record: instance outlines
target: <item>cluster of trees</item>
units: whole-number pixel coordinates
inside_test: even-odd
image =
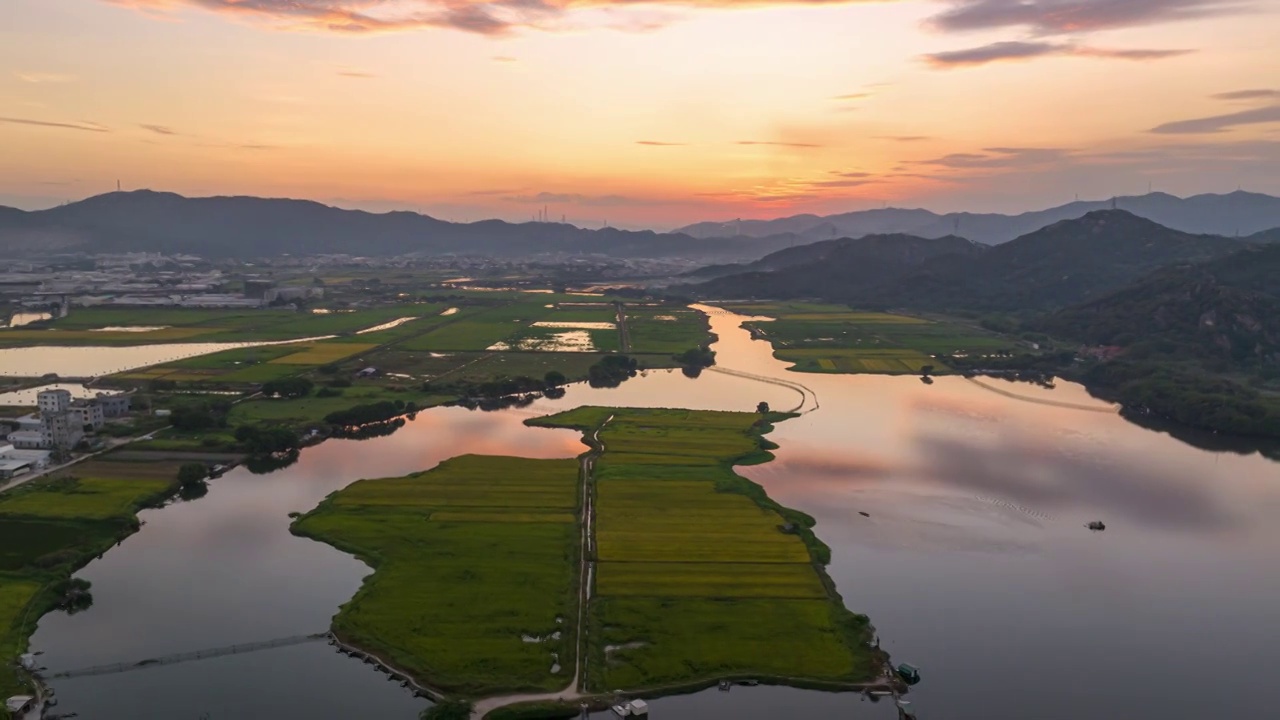
[[[1112,361],[1095,365],[1085,371],[1083,379],[1091,391],[1105,398],[1122,404],[1131,412],[1150,413],[1192,427],[1241,435],[1280,439],[1280,400],[1230,380],[1159,363],[1124,361]]]
[[[227,415],[231,407],[231,402],[224,400],[196,400],[182,403],[171,408],[170,423],[175,429],[190,432],[196,432],[227,427]]]
[[[402,414],[413,412],[418,409],[413,401],[407,402],[400,400],[391,401],[387,400],[369,404],[357,405],[347,409],[333,412],[325,416],[325,422],[333,425],[346,426],[358,426],[390,420]]]
[[[683,367],[688,368],[704,368],[714,366],[715,362],[716,353],[707,346],[692,348],[672,357]]]
[[[601,388],[616,387],[637,374],[639,365],[635,359],[624,355],[608,355],[588,368],[588,381],[592,388]]]
[[[80,578],[69,578],[58,581],[53,585],[52,591],[57,600],[57,606],[68,614],[75,614],[91,607],[93,603],[93,598],[90,592],[91,585],[90,581]]]
[[[296,449],[301,445],[301,438],[295,430],[284,426],[272,426],[242,425],[235,430],[235,437],[249,453],[259,455],[283,453]]]
[[[207,485],[208,469],[203,463],[185,463],[179,469],[177,477],[179,484],[179,496],[186,500],[190,500],[205,496],[208,490]]]
[[[302,377],[295,377],[269,381],[263,384],[261,390],[266,396],[278,396],[282,398],[291,399],[306,397],[311,393],[315,385],[312,380]]]
[[[503,377],[479,383],[467,382],[439,383],[424,383],[421,390],[428,393],[458,394],[464,399],[492,400],[514,396],[544,394],[552,397],[563,394],[561,387],[568,382],[568,378],[561,372],[553,370],[546,373],[542,379],[525,376]]]

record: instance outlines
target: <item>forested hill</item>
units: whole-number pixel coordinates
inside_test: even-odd
[[[309,201],[244,197],[187,198],[173,193],[136,191],[110,193],[48,210],[29,212],[0,207],[0,256],[18,256],[64,252],[160,252],[248,258],[293,254],[397,255],[415,253],[427,255],[457,254],[517,257],[546,253],[592,254],[645,258],[697,258],[705,261],[752,259],[795,243],[794,237],[696,239],[685,235],[611,229],[589,230],[562,223],[510,223],[494,220],[471,223],[451,223],[413,212],[374,213],[336,208]]]
[[[1221,257],[1248,245],[1240,241],[1216,236],[1193,235],[1172,230],[1121,210],[1103,210],[1072,220],[1059,222],[988,250],[969,249],[929,257],[906,271],[886,276],[877,271],[876,260],[851,243],[844,246],[849,251],[771,272],[731,275],[687,289],[703,297],[761,297],[784,298],[809,297],[870,308],[891,307],[937,310],[1036,311],[1055,309],[1094,298],[1119,289],[1160,267]]]
[[[1090,344],[1122,347],[1126,359],[1155,359],[1198,360],[1211,370],[1240,372],[1258,371],[1267,376],[1280,377],[1280,244],[1244,250],[1210,262],[1166,268],[1122,290],[1090,302],[1055,313],[1045,321],[1045,329],[1057,336],[1081,340]]]
[[[698,275],[733,273],[721,279],[714,279],[695,288],[699,294],[723,297],[802,297],[812,295],[815,287],[828,288],[884,283],[907,274],[933,258],[981,254],[988,249],[959,237],[928,239],[902,235],[874,235],[861,238],[819,242],[778,251],[755,262],[735,267],[713,267],[691,274]]]

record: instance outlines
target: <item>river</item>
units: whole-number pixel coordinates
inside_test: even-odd
[[[816,516],[818,535],[834,548],[831,573],[850,608],[870,615],[893,659],[921,665],[925,680],[910,693],[922,720],[1137,718],[1172,720],[1268,715],[1273,709],[1266,690],[1280,655],[1280,575],[1274,567],[1280,552],[1280,466],[1255,454],[1211,453],[1130,423],[1073,384],[1050,389],[1000,384],[1003,395],[966,380],[794,374],[738,326],[742,318],[716,310],[712,317],[721,367],[802,384],[816,393],[821,407],[780,425],[770,437],[781,446],[773,463],[742,469],[781,502]],[[525,418],[589,404],[752,410],[761,399],[782,410],[800,402],[797,391],[715,371],[694,379],[658,370],[609,391],[573,385],[560,400],[540,400],[529,408],[487,413],[447,407],[422,412],[395,435],[363,441],[335,440],[303,451],[298,464],[263,477],[239,469],[213,482],[206,498],[143,512],[144,528],[78,574],[93,582],[94,607],[79,615],[50,614],[31,642],[50,672],[322,631],[369,569],[325,544],[290,536],[288,512],[310,510],[322,497],[358,478],[405,474],[465,452],[565,458],[584,451],[577,432],[524,427]],[[53,681],[61,711],[94,719],[360,717],[410,720],[425,704],[361,663],[318,643],[115,674]],[[894,718],[890,704],[862,702],[859,697],[776,688],[739,688],[654,700],[653,718]],[[1083,526],[1095,518],[1107,522],[1107,531],[1094,534]]]

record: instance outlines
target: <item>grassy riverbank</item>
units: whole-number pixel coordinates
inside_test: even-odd
[[[176,491],[177,464],[118,462],[100,459],[71,468],[55,477],[41,479],[0,495],[0,655],[7,669],[0,676],[0,692],[6,696],[29,690],[28,679],[16,669],[17,657],[24,652],[41,616],[57,608],[61,599],[58,588],[80,568],[138,529],[137,511],[161,503]]]
[[[447,461],[433,470],[401,478],[362,480],[336,493],[295,523],[293,532],[328,543],[359,557],[376,569],[334,619],[333,629],[342,639],[374,653],[429,684],[451,694],[470,697],[507,692],[554,690],[568,683],[574,667],[578,547],[578,461],[466,456]],[[557,657],[561,670],[551,672]]]
[[[867,618],[847,611],[822,567],[830,552],[812,534],[813,519],[772,503],[760,487],[733,472],[732,465],[768,462],[767,423],[787,416],[705,411],[583,408],[530,423],[596,432],[604,449],[595,473],[597,583],[589,611],[589,689],[598,692],[620,687],[631,690],[707,682],[717,678],[754,677],[853,683],[872,679],[876,673],[875,655],[865,646],[871,631]]]

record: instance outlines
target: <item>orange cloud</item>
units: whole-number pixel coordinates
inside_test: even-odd
[[[440,27],[487,35],[502,35],[517,27],[552,29],[571,11],[592,8],[629,8],[639,5],[719,9],[768,6],[817,6],[865,3],[880,0],[648,0],[642,3],[631,0],[105,0],[113,4],[155,14],[187,8],[197,8],[264,22],[277,29],[355,34],[412,30],[431,27]],[[653,22],[647,19],[641,26],[648,28]],[[625,23],[616,27],[631,27]]]

